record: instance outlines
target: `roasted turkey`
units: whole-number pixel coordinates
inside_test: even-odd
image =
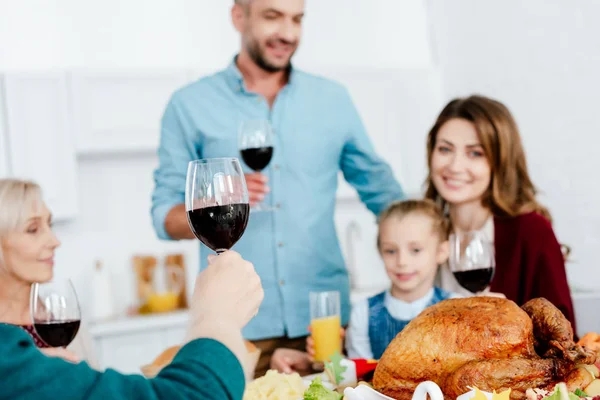
[[[447,399],[453,399],[469,390],[470,385],[486,391],[501,391],[511,388],[511,399],[524,399],[527,388],[550,388],[560,381],[566,381],[570,389],[582,388],[594,378],[583,369],[575,368],[579,364],[593,364],[596,358],[594,352],[576,344],[573,339],[573,331],[569,322],[558,309],[545,299],[540,298],[529,301],[521,308],[509,300],[488,296],[446,300],[428,308],[406,326],[389,345],[380,360],[374,375],[373,385],[376,390],[396,399],[409,400],[418,384],[423,381],[431,380],[439,385]]]

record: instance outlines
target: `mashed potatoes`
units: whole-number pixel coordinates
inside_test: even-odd
[[[292,374],[283,374],[273,370],[268,370],[266,375],[250,382],[247,386],[242,400],[293,400],[302,398],[305,390],[305,386],[300,375],[296,373]]]

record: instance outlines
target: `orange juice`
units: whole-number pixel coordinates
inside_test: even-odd
[[[336,352],[341,353],[341,337],[340,333],[341,327],[340,316],[333,316],[314,319],[311,322],[312,336],[314,340],[315,358],[316,361],[323,362],[328,361],[331,356]]]

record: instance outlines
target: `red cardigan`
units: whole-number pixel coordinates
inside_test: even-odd
[[[496,271],[490,286],[490,291],[503,293],[507,298],[521,305],[533,298],[540,297],[546,298],[559,308],[570,322],[576,335],[575,319],[570,291],[567,281],[563,255],[559,244],[555,236],[550,222],[542,216],[536,213],[530,213],[514,217],[494,217]]]

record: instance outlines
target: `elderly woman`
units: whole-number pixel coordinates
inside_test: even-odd
[[[111,370],[102,373],[94,370],[86,363],[73,363],[54,357],[46,357],[35,344],[40,341],[29,327],[29,288],[31,283],[50,280],[52,276],[52,256],[59,243],[50,228],[50,214],[39,194],[39,188],[33,183],[10,180],[0,180],[0,239],[2,254],[0,261],[0,376],[0,399],[41,399],[59,397],[73,399],[190,399],[194,398],[213,399],[242,399],[245,379],[240,361],[247,353],[240,331],[256,313],[264,295],[260,281],[252,265],[233,252],[227,252],[209,261],[209,267],[198,276],[192,301],[188,342],[178,353],[173,362],[151,381],[135,375],[125,376]],[[57,351],[52,354],[69,359],[69,355]]]
[[[51,214],[42,199],[39,186],[32,182],[10,179],[0,179],[0,322],[16,325],[28,333],[39,348],[48,355],[59,356],[71,361],[84,359],[91,363],[92,357],[91,345],[83,328],[68,350],[60,348],[51,348],[38,336],[33,328],[30,313],[30,288],[32,283],[48,282],[53,276],[53,261],[55,250],[60,244],[51,227]]]

